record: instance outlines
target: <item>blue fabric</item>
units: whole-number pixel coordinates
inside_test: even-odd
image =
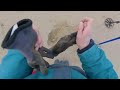
[[[88,50],[84,52],[81,54],[78,53],[78,57],[79,56],[82,63],[82,67],[86,74],[88,78],[93,79],[117,79],[118,77],[115,71],[114,71],[112,63],[107,59],[103,50],[97,47],[99,46],[95,45],[93,46]]]
[[[2,62],[0,66],[0,79],[21,79],[19,78],[26,79],[52,79],[54,70],[53,69],[49,69],[48,71],[48,75],[43,75],[42,73],[38,72],[34,74],[30,74],[32,73],[32,68],[31,68],[28,66],[26,58],[18,51],[16,50],[8,50],[8,54],[2,59]],[[80,54],[78,52],[78,55],[80,59],[81,63],[82,61],[82,66],[86,74],[89,79],[117,79],[118,77],[115,71],[114,71],[112,63],[107,59],[103,50],[97,47],[97,45],[93,45],[91,48],[84,52]],[[76,70],[72,70],[71,73],[72,79],[87,79],[87,78],[77,71]]]
[[[31,74],[32,70],[33,69],[28,66],[26,58],[18,51],[16,50],[8,50],[8,51],[7,55],[3,58],[0,66],[0,79],[15,79],[24,78]]]
[[[77,52],[80,54],[88,50],[89,49],[95,44],[93,40],[91,38],[89,45],[84,48],[80,50],[81,49],[77,49]]]

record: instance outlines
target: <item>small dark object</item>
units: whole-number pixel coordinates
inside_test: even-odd
[[[42,57],[45,57],[53,59],[54,57],[54,55],[51,50],[46,48],[42,46],[42,47],[38,49],[40,50],[38,50]]]
[[[120,23],[120,21],[113,21],[113,19],[109,18],[108,17],[105,21],[105,26],[109,28],[112,28],[114,25],[115,22],[117,24]]]

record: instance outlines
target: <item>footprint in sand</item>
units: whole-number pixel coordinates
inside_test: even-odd
[[[53,26],[53,28],[49,34],[48,33],[48,38],[47,43],[49,46],[53,46],[56,42],[57,43],[58,40],[62,37],[71,33],[75,32],[75,26],[70,25],[65,21],[61,22],[60,22]]]

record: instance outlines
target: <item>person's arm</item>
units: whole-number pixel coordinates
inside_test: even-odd
[[[17,50],[10,50],[12,49],[8,50],[8,52],[6,56],[4,56],[3,60],[2,58],[2,63],[0,65],[0,79],[23,79],[30,75],[31,74],[32,74],[33,69],[28,65],[26,57],[22,54],[23,53]],[[39,47],[40,49],[43,44],[42,39],[39,32],[38,31],[34,29],[37,33],[37,41],[35,45],[35,48],[38,52]]]
[[[76,42],[78,46],[79,50],[78,48],[78,55],[82,63],[82,66],[86,74],[89,79],[94,79],[92,78],[97,79],[117,79],[118,77],[115,71],[114,71],[112,63],[107,59],[103,50],[97,47],[97,45],[95,45],[93,40],[92,39],[91,31],[92,21],[94,21],[90,18],[85,18],[87,19],[82,20],[79,25],[78,34],[77,32]]]
[[[33,69],[29,66],[28,65],[26,58],[17,50],[8,50],[8,52],[6,56],[4,56],[0,65],[0,79],[23,79],[29,75],[33,73],[32,72]]]
[[[93,40],[91,40],[88,46],[81,50],[77,49],[79,50],[77,50],[78,54],[79,57],[81,62],[82,62],[82,66],[85,72],[87,77],[90,79],[117,79],[118,77],[115,71],[114,71],[112,63],[107,59],[103,50],[97,47],[99,46],[95,45]]]

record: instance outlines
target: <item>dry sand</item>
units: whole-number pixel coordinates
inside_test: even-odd
[[[59,38],[65,35],[75,31],[76,26],[78,25],[80,20],[87,16],[88,17],[90,17],[94,19],[93,30],[93,37],[96,43],[98,43],[112,38],[117,37],[120,35],[120,24],[115,24],[115,26],[111,29],[106,28],[104,24],[104,20],[109,17],[115,20],[120,20],[120,12],[118,11],[108,11],[110,12],[104,11],[36,11],[13,11],[0,11],[0,45],[3,39],[10,27],[18,21],[25,18],[30,18],[33,22],[36,29],[40,32],[44,42],[43,44],[44,46],[49,48],[55,44]],[[120,77],[120,57],[119,53],[120,45],[120,40],[118,40],[108,44],[102,45],[101,48],[105,51],[106,55],[111,62],[113,63],[114,67]],[[66,50],[66,51],[57,56],[54,60],[46,58],[45,59],[51,64],[53,63],[55,59],[69,60],[71,66],[72,65],[76,65],[81,67],[81,64],[78,57],[76,52],[77,48],[77,46],[75,45]],[[7,50],[3,50],[0,46],[0,61],[5,54],[6,54]]]

